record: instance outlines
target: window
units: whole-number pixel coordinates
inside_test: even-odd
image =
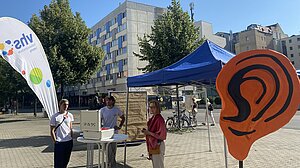
[[[117,66],[115,62],[114,61],[111,65],[111,68],[116,68]]]
[[[293,50],[293,47],[288,48],[291,50]]]
[[[294,55],[292,54],[289,56],[294,57]]]
[[[300,41],[300,38],[297,38],[297,41]]]
[[[125,48],[122,48],[122,53],[124,53],[122,54],[127,53],[127,47],[123,47]]]
[[[116,22],[116,18],[113,18],[111,21],[111,25],[114,25]]]
[[[108,32],[105,37],[105,39],[107,39],[111,37],[111,32]]]
[[[127,52],[127,47],[123,47],[123,48],[118,49],[119,53],[119,55],[126,54]]]
[[[300,49],[300,45],[298,45],[298,49]]]
[[[108,60],[111,59],[111,53],[109,53],[108,52],[107,57]]]
[[[120,32],[126,29],[127,27],[126,23],[123,24],[119,26],[118,27],[118,32]]]
[[[294,66],[294,61],[292,61],[291,62]]]
[[[249,37],[248,36],[245,37],[247,42],[248,40],[249,42]]]
[[[105,26],[104,24],[101,28],[101,31],[102,33],[105,29],[106,31]]]
[[[118,44],[118,40],[116,39],[112,41],[112,47]]]
[[[300,57],[300,52],[299,55]]]
[[[123,65],[127,65],[127,59],[124,59],[123,61]]]
[[[127,35],[123,35],[125,36],[122,36],[122,42],[127,40]]]
[[[119,55],[119,51],[118,50],[114,50],[113,52],[112,50],[112,57],[115,57]]]
[[[292,39],[289,39],[289,43],[292,43]]]

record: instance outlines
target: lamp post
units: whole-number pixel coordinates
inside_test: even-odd
[[[194,13],[193,14],[194,7],[194,3],[192,2],[189,4],[191,13],[191,19],[193,23],[194,21],[194,17],[193,19]]]

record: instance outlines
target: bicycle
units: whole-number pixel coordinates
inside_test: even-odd
[[[189,119],[191,126],[197,126],[197,121],[196,116],[197,112],[195,110],[194,112],[192,111],[187,112],[189,113]]]
[[[171,130],[177,128],[181,129],[179,128],[191,127],[191,118],[188,117],[185,113],[186,110],[185,109],[181,111],[180,112],[180,126],[177,124],[179,124],[177,114],[178,113],[174,111],[172,117],[168,117],[166,121],[166,124],[167,130]]]

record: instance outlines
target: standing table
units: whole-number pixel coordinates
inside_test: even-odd
[[[86,143],[87,145],[87,167],[92,166],[93,166],[93,154],[94,146],[92,145],[97,144],[98,146],[98,168],[100,168],[100,164],[101,162],[101,167],[104,168],[104,163],[106,168],[108,167],[108,145],[113,142],[120,142],[125,141],[128,137],[128,135],[122,134],[113,134],[115,135],[111,138],[107,139],[96,140],[90,139],[86,139],[83,137],[78,137],[77,140],[79,142]],[[100,153],[102,157],[102,159],[100,159],[100,158]],[[105,159],[104,161],[104,157],[105,155]]]

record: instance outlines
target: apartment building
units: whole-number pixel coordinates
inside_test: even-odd
[[[133,52],[139,53],[138,37],[143,37],[144,34],[151,34],[151,28],[154,24],[154,20],[156,19],[164,13],[166,9],[162,8],[139,3],[126,1],[114,10],[91,28],[93,32],[89,37],[89,44],[96,46],[101,47],[105,53],[105,56],[102,62],[101,68],[99,70],[87,84],[80,86],[79,95],[93,95],[96,93],[106,93],[109,91],[125,91],[126,89],[127,77],[142,74],[142,71],[137,69],[147,66],[147,62],[143,61],[140,61],[138,57],[134,56]]]
[[[231,30],[229,33],[225,32],[217,32],[215,35],[225,38],[226,42],[226,44],[224,48],[224,49],[233,53],[235,53],[235,43],[237,43],[238,39],[237,41],[238,33],[233,33]]]
[[[294,36],[284,38],[280,40],[281,47],[282,51],[283,54],[287,56],[296,69],[300,69],[300,35],[292,35]]]
[[[267,26],[263,26],[256,24],[252,24],[248,26],[246,30],[239,32],[236,41],[234,45],[236,55],[237,54],[238,54],[245,51],[256,49],[272,49],[281,52],[281,47],[279,41],[283,38],[288,37],[282,30],[279,24],[278,23],[273,25]]]
[[[89,43],[94,46],[101,47],[105,53],[105,55],[99,70],[86,84],[75,86],[70,86],[65,89],[66,94],[76,106],[78,103],[79,105],[86,106],[96,93],[102,94],[111,91],[125,91],[126,89],[127,77],[139,75],[143,73],[139,68],[144,67],[149,63],[145,61],[140,61],[138,57],[134,56],[133,52],[139,53],[138,37],[142,37],[146,34],[151,34],[151,28],[154,24],[154,20],[158,19],[167,9],[129,1],[126,1],[121,4],[114,10],[93,26],[91,27],[92,31],[88,39]],[[213,33],[211,24],[203,21],[200,21],[194,24],[200,26],[200,36],[210,40],[222,47],[224,47],[226,42],[225,38],[214,35]],[[157,88],[144,88],[149,92],[147,93],[155,92]]]
[[[199,36],[200,38],[204,38],[209,40],[221,47],[224,48],[225,48],[226,44],[226,39],[223,37],[213,34],[213,29],[212,24],[204,21],[198,21],[194,23],[195,26],[199,28],[200,33]]]

